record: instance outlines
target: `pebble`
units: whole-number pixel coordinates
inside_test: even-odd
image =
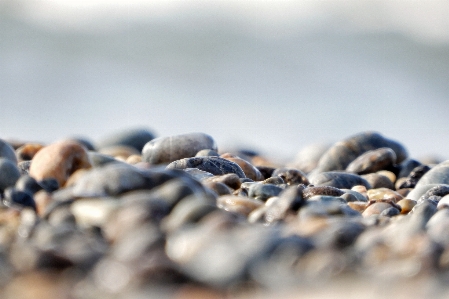
[[[215,175],[222,175],[232,173],[236,174],[240,178],[246,178],[245,174],[239,165],[233,162],[223,158],[210,156],[212,157],[198,157],[186,158],[174,161],[167,166],[167,169],[180,169],[180,170],[188,168],[197,168],[203,171],[211,173]]]
[[[121,145],[131,147],[140,153],[145,145],[146,144],[155,138],[154,133],[149,130],[145,128],[136,128],[132,129],[128,129],[120,132],[117,132],[111,135],[106,137],[98,143],[98,148],[100,149],[111,146],[116,146]]]
[[[125,160],[128,153],[103,153],[107,146],[88,149],[80,145],[92,166],[70,171],[63,186],[55,177],[38,178],[27,173],[25,162],[16,163],[0,156],[0,168],[6,165],[9,170],[0,172],[0,182],[13,178],[1,191],[0,220],[0,298],[7,289],[9,298],[37,297],[39,288],[58,290],[51,296],[40,296],[47,298],[200,298],[204,296],[251,298],[291,297],[300,294],[306,297],[319,297],[319,290],[329,290],[326,297],[339,294],[343,297],[353,292],[366,297],[375,288],[382,289],[384,295],[415,298],[418,293],[409,290],[431,286],[432,292],[417,297],[445,297],[449,292],[449,198],[449,183],[420,184],[423,179],[437,168],[439,179],[445,176],[445,162],[435,166],[423,164],[407,157],[403,146],[374,133],[364,132],[341,141],[343,155],[353,156],[342,171],[322,171],[319,166],[307,171],[293,163],[275,163],[256,152],[238,151],[219,157],[216,148],[200,148],[177,160],[156,165],[140,159],[143,155],[135,152]],[[343,170],[360,157],[377,157],[372,153],[381,152],[390,147],[399,158],[381,170],[371,169],[365,174],[359,175]],[[262,175],[257,179],[241,166],[228,160],[236,158],[242,159]],[[417,178],[426,167],[433,167],[412,187],[394,189],[410,178]],[[28,164],[34,165],[35,160],[50,144],[37,152]],[[185,166],[174,169],[166,164],[181,161]],[[338,144],[315,156],[326,156]],[[333,156],[339,164],[349,158]],[[30,143],[15,143],[16,154],[19,148]],[[313,163],[312,152],[309,157],[301,157]],[[136,163],[127,160],[134,155]],[[56,272],[47,280],[41,278]]]
[[[362,185],[369,189],[372,187],[365,179],[358,175],[350,173],[331,171],[333,172],[324,172],[316,174],[309,178],[310,184],[317,186],[330,186],[341,189],[350,189],[355,186]]]
[[[433,184],[449,184],[449,161],[445,161],[433,167],[422,176],[417,183],[415,187],[419,187],[424,185]]]
[[[229,153],[225,153],[220,156],[220,157],[235,163],[240,166],[244,173],[246,177],[252,180],[256,181],[260,181],[264,180],[264,176],[262,174],[257,168],[247,161],[241,158],[236,156]]]
[[[37,152],[44,147],[44,145],[39,143],[28,143],[19,147],[15,152],[17,159],[18,162],[27,161],[32,160],[32,159]]]
[[[17,164],[13,162],[9,159],[2,157],[0,157],[0,192],[2,192],[7,188],[15,185],[15,184],[20,177],[21,174],[19,168],[16,166]],[[1,147],[1,142],[0,145]]]
[[[330,148],[331,144],[324,144],[318,143],[320,144],[312,144],[305,147],[297,154],[294,162],[293,163],[296,168],[306,173],[310,172],[316,168],[322,155]]]
[[[17,165],[18,162],[17,159],[14,149],[9,143],[1,139],[0,140],[0,158],[8,159],[8,160]]]
[[[83,146],[73,141],[67,140],[69,141],[60,141],[46,146],[37,152],[32,161],[29,172],[30,176],[34,177],[38,181],[49,178],[53,178],[57,180],[60,186],[64,185],[70,175],[78,169],[86,168],[90,168],[91,165],[87,151]]]
[[[185,134],[163,137],[159,137],[145,144],[144,148],[142,150],[142,157],[143,161],[153,164],[161,164],[168,163],[185,158],[194,157],[200,150],[209,149],[217,151],[217,146],[215,141],[211,136],[204,133],[188,133],[190,134]]]
[[[359,156],[354,160],[346,167],[346,171],[355,173],[360,174],[366,174],[375,172],[386,169],[392,166],[396,163],[396,154],[392,149],[388,148],[378,148],[380,149],[371,150],[364,153]]]
[[[422,177],[422,176],[430,170],[430,167],[426,165],[420,165],[416,167],[415,167],[405,179],[399,186],[398,188],[414,188],[418,182]]]
[[[377,133],[373,132],[364,132],[338,142],[333,145],[324,153],[320,159],[317,168],[313,171],[322,172],[342,170],[346,169],[347,166],[359,156],[368,151],[385,147],[390,148],[396,153],[396,163],[400,163],[405,160],[408,156],[407,150],[399,143],[393,140],[388,139]]]

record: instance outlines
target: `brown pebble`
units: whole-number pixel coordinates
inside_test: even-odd
[[[265,178],[264,177],[260,171],[257,168],[247,161],[237,156],[233,155],[229,153],[225,153],[220,156],[220,157],[235,163],[239,165],[245,174],[247,178],[249,178],[255,181],[261,181]]]
[[[379,170],[381,171],[377,171],[376,173],[387,177],[393,184],[395,183],[397,178],[395,174],[393,172],[386,170]]]
[[[53,178],[57,180],[60,186],[64,186],[65,183],[70,175],[77,170],[83,168],[90,168],[91,166],[86,148],[75,141],[68,140],[60,141],[46,146],[36,153],[31,164],[29,174],[38,181],[49,178]]]
[[[401,214],[408,214],[413,208],[416,204],[417,202],[411,199],[403,199],[399,201],[398,200],[397,205],[401,207]]]
[[[210,177],[203,180],[203,183],[212,182],[218,182],[223,183],[229,187],[235,190],[239,189],[241,185],[241,182],[239,178],[236,174],[231,173],[223,175]]]
[[[15,151],[18,162],[27,161],[32,160],[34,156],[38,151],[44,147],[44,145],[43,144],[35,143],[28,143],[21,146]]]
[[[219,195],[225,195],[230,194],[235,190],[233,190],[225,184],[220,182],[208,181],[210,182],[205,182],[204,185],[205,186],[211,189],[217,193]]]
[[[366,208],[368,205],[368,203],[366,202],[359,201],[355,201],[353,202],[349,202],[347,203],[349,207],[361,213],[363,213]]]

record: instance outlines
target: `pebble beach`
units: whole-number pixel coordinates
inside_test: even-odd
[[[327,145],[312,144],[303,148],[295,158],[282,164],[256,151],[219,144],[206,132],[190,132],[169,136],[157,136],[149,129],[133,128],[111,133],[100,140],[85,138],[68,138],[45,143],[0,139],[0,298],[82,299],[87,298],[270,298],[376,298],[387,296],[402,298],[445,298],[449,293],[449,162],[436,159],[419,160],[409,154],[406,144],[374,131],[363,131]]]

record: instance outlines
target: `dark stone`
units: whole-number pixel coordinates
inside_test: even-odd
[[[403,161],[403,162],[399,164],[399,168],[400,168],[399,172],[397,176],[398,180],[400,178],[409,176],[412,171],[413,170],[417,167],[421,165],[422,164],[418,161],[410,158]]]
[[[248,194],[249,197],[251,197],[265,201],[269,198],[275,196],[279,195],[283,190],[283,189],[275,185],[269,184],[255,183],[249,187]]]
[[[9,159],[1,157],[0,158],[0,192],[3,192],[6,188],[14,186],[16,182],[19,178],[21,174],[16,164]],[[1,147],[1,142],[0,145]]]
[[[336,197],[341,196],[345,193],[344,192],[338,188],[337,188],[330,186],[316,186],[311,187],[306,187],[303,191],[303,197],[306,199],[310,198],[317,195],[321,195],[334,196]]]
[[[15,188],[20,191],[26,191],[32,194],[34,194],[38,191],[42,190],[43,188],[34,178],[28,175],[22,175],[17,181],[15,185]]]
[[[53,178],[47,178],[38,182],[39,185],[42,186],[43,189],[50,193],[51,193],[59,189],[59,184],[57,180]]]
[[[29,192],[16,190],[15,188],[9,187],[11,188],[7,188],[4,192],[4,198],[3,202],[6,206],[13,207],[30,207],[34,209],[32,210],[36,210],[36,205],[34,200],[32,196]]]
[[[305,173],[297,169],[293,168],[289,168],[283,167],[285,168],[279,168],[275,170],[272,174],[272,177],[277,176],[281,177],[286,183],[290,185],[299,184],[304,184],[308,185],[310,183],[309,182]]]
[[[17,165],[17,159],[14,148],[7,142],[1,139],[0,140],[0,158],[8,159],[10,161],[14,164]]]
[[[426,165],[420,165],[416,167],[409,173],[409,174],[406,179],[399,187],[399,189],[408,188],[414,188],[418,182],[422,177],[422,176],[430,170],[430,167]]]
[[[435,166],[425,173],[418,182],[415,187],[418,187],[423,185],[434,184],[449,184],[449,161],[445,161]]]
[[[234,173],[241,178],[245,178],[245,174],[239,165],[226,159],[218,157],[214,157],[194,157],[177,160],[171,163],[167,167],[167,169],[176,169],[197,168],[204,171],[211,173],[215,175],[223,175],[229,173]]]
[[[261,173],[265,179],[272,177],[272,175],[276,168],[267,166],[256,166],[256,167]]]
[[[21,174],[21,175],[28,174],[29,174],[29,170],[31,165],[31,161],[23,161],[18,163],[18,167]]]

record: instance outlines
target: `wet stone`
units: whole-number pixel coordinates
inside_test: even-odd
[[[210,136],[204,133],[190,133],[188,134],[184,134],[157,138],[147,143],[142,150],[142,155],[143,161],[153,164],[161,164],[168,163],[185,158],[194,157],[200,150],[209,149],[217,151],[217,146],[215,140]]]
[[[81,145],[73,141],[67,140],[54,143],[47,146],[38,151],[34,157],[31,164],[29,174],[38,181],[49,178],[53,178],[57,180],[60,186],[63,186],[70,175],[78,169],[86,168],[90,168],[91,164],[86,149]]]
[[[364,179],[360,176],[355,174],[342,172],[324,172],[322,173],[316,174],[309,178],[311,184],[318,186],[330,186],[341,189],[350,189],[355,186],[362,185],[369,189],[371,188],[370,184]]]
[[[360,174],[366,174],[376,172],[380,170],[386,169],[396,163],[396,154],[392,149],[388,148],[378,148],[380,149],[371,150],[366,152],[362,154],[354,160],[346,167],[346,171],[355,173]]]
[[[238,164],[222,158],[218,157],[194,157],[190,158],[186,158],[179,160],[174,161],[167,166],[167,169],[180,169],[180,170],[188,168],[197,168],[203,171],[209,172],[215,175],[223,175],[229,173],[233,173],[237,175],[241,178],[245,178],[246,177],[243,171]]]
[[[143,128],[138,128],[136,129],[130,129],[115,133],[105,138],[98,143],[98,148],[103,148],[111,146],[122,145],[131,147],[135,149],[136,151],[141,152],[143,148],[147,143],[155,138],[154,133],[147,129]]]

